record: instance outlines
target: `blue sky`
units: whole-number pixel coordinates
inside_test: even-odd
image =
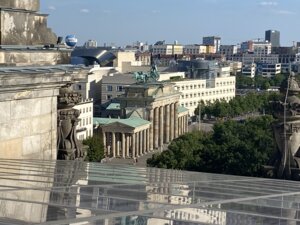
[[[122,46],[126,44],[130,44],[136,41],[148,42],[150,44],[158,40],[165,40],[170,43],[176,40],[183,44],[187,44],[202,43],[202,36],[215,35],[221,36],[223,44],[236,44],[247,40],[259,38],[264,38],[264,31],[270,29],[275,29],[281,31],[281,45],[286,46],[291,46],[293,41],[300,41],[299,17],[300,15],[300,0],[180,0],[41,0],[41,12],[50,14],[48,21],[49,26],[54,30],[58,36],[64,36],[68,34],[75,34],[81,44],[90,39],[98,40],[98,45],[114,43],[118,46]]]

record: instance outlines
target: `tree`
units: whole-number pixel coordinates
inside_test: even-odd
[[[104,149],[103,142],[102,138],[98,135],[95,135],[95,136],[87,138],[87,139],[83,141],[83,144],[89,146],[89,148],[87,152],[87,156],[86,161],[95,162],[100,162],[104,157]]]
[[[276,146],[271,126],[274,120],[272,116],[266,116],[258,118],[246,120],[244,123],[233,121],[220,122],[215,125],[212,133],[207,133],[195,132],[184,135],[174,140],[170,145],[168,150],[160,154],[155,154],[152,158],[147,161],[148,165],[157,167],[207,172],[239,175],[252,176],[262,176],[262,168],[268,161],[275,150]]]

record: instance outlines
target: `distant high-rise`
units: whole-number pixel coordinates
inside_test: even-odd
[[[203,45],[207,45],[214,46],[215,50],[215,52],[219,52],[220,51],[221,39],[220,37],[214,36],[210,36],[206,37],[203,37]]]
[[[272,47],[280,47],[280,32],[275,30],[267,30],[265,33],[265,40],[270,42],[272,45]]]

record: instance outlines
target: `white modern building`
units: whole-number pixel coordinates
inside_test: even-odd
[[[93,137],[93,99],[88,99],[84,100],[72,108],[76,109],[80,111],[79,121],[80,120],[77,126],[77,136],[78,140],[84,140],[88,138],[89,137]]]
[[[270,42],[266,41],[262,42],[253,42],[252,49],[254,54],[261,55],[266,55],[271,54],[272,48],[272,44]]]
[[[236,76],[224,76],[213,79],[209,80],[201,79],[188,79],[181,81],[173,82],[176,86],[177,90],[181,91],[181,96],[179,102],[180,105],[188,109],[190,116],[193,116],[196,108],[197,108],[200,101],[204,101],[205,103],[223,99],[229,101],[235,97],[236,83]]]

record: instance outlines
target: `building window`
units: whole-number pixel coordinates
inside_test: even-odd
[[[89,119],[89,124],[92,124],[91,120],[91,116]]]
[[[78,90],[82,90],[82,87],[79,83],[78,86]]]
[[[107,95],[107,100],[111,100],[112,99],[112,95]]]
[[[117,86],[117,91],[119,92],[123,92],[123,86]]]
[[[110,85],[107,85],[107,91],[112,91],[113,89],[114,88]]]

